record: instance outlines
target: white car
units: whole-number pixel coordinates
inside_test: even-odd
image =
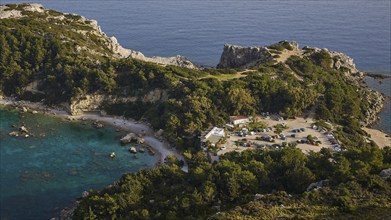
[[[227,149],[226,146],[222,146],[221,149],[222,150],[226,150]]]

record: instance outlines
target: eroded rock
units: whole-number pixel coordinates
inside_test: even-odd
[[[385,169],[381,171],[379,175],[384,179],[386,179],[390,178],[391,174],[391,168],[387,168],[389,169]]]
[[[244,47],[236,45],[229,44],[225,44],[224,47],[223,52],[221,56],[219,64],[218,63],[217,68],[228,68],[243,69],[247,68],[263,63],[270,61],[273,59],[272,55],[266,47]]]

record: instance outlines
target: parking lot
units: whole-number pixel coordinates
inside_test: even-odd
[[[320,128],[312,127],[314,120],[307,118],[308,119],[300,118],[283,120],[282,118],[270,116],[266,118],[258,116],[257,121],[261,122],[267,125],[267,128],[261,129],[254,129],[253,131],[243,128],[236,132],[231,131],[228,133],[229,137],[226,142],[218,153],[219,154],[223,154],[230,151],[242,151],[247,149],[264,148],[268,148],[277,149],[286,146],[290,143],[297,143],[296,147],[300,149],[305,153],[311,151],[317,152],[324,147],[339,151],[337,139],[334,139],[332,133]],[[275,126],[279,124],[279,127],[285,127],[282,129],[281,135],[277,135]],[[307,139],[310,135],[311,142]]]

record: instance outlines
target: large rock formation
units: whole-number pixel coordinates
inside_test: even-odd
[[[385,98],[385,96],[379,92],[374,90],[369,89],[369,90],[364,96],[365,99],[368,100],[370,106],[369,107],[365,113],[365,117],[363,121],[360,123],[364,126],[367,126],[372,124],[376,122],[379,118],[378,115],[382,110],[384,106]]]
[[[23,17],[22,12],[19,10],[11,8],[5,5],[0,5],[0,19],[11,18],[18,18]],[[42,5],[40,4],[20,4],[21,7],[23,7],[23,10],[32,12],[36,12],[43,13],[44,11],[44,9]]]
[[[310,47],[306,46],[301,50],[297,42],[293,41],[279,41],[281,42],[267,46],[246,47],[236,46],[238,45],[225,44],[223,52],[221,56],[219,64],[216,66],[219,68],[235,68],[237,69],[250,68],[260,64],[266,63],[274,59],[274,55],[279,55],[280,53],[284,53],[284,51],[302,51],[298,54],[304,54],[308,56],[314,53],[317,53],[323,50],[327,52],[332,59],[331,67],[339,70],[341,69],[345,72],[349,74],[354,74],[360,71],[356,68],[352,58],[343,53],[329,50],[325,48],[321,49],[321,48]],[[307,53],[302,53],[305,51]]]
[[[384,179],[387,179],[391,177],[391,168],[387,168],[389,169],[385,169],[381,171],[379,175]]]
[[[272,55],[266,47],[243,47],[229,44],[225,44],[223,52],[221,56],[219,64],[218,63],[217,68],[229,68],[242,69],[247,68],[263,63],[270,61],[273,59]]]
[[[299,46],[297,42],[293,41],[288,41],[284,40],[269,46],[264,46],[244,47],[236,45],[226,44],[224,46],[223,52],[221,56],[219,64],[218,63],[217,68],[230,68],[241,69],[250,68],[257,65],[266,63],[274,59],[273,56],[276,51],[280,51],[284,50],[295,51],[299,50]]]
[[[19,18],[27,16],[32,12],[36,13],[45,14],[38,19],[44,19],[54,24],[58,23],[62,23],[65,19],[70,25],[75,24],[75,32],[86,36],[91,34],[96,35],[103,44],[110,50],[110,54],[107,54],[101,51],[96,51],[95,49],[79,45],[76,49],[77,52],[83,51],[87,51],[89,54],[101,56],[111,56],[117,58],[127,58],[129,57],[147,62],[151,62],[163,65],[172,65],[195,69],[201,68],[198,66],[185,57],[179,55],[171,57],[147,57],[140,52],[122,47],[114,36],[108,37],[101,29],[96,20],[90,20],[82,16],[74,14],[55,12],[46,9],[40,4],[18,4],[14,5],[0,5],[0,19]],[[76,28],[81,25],[84,26],[89,26],[92,30],[80,29]]]
[[[332,59],[331,67],[338,70],[342,69],[343,71],[348,73],[351,74],[358,73],[359,71],[356,67],[352,58],[345,54],[341,52],[333,51],[328,50],[327,48],[322,48],[324,49],[313,47],[312,47],[307,46],[303,47],[303,50],[309,51],[313,51],[313,52],[306,54],[309,55],[315,52],[319,52],[323,50],[327,52],[330,56]]]

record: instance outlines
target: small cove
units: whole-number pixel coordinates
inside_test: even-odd
[[[59,118],[41,114],[23,113],[7,108],[0,107],[0,164],[1,168],[0,179],[1,183],[0,194],[0,219],[23,219],[27,217],[31,219],[48,219],[58,215],[62,208],[72,203],[76,197],[80,197],[82,192],[89,189],[101,189],[110,184],[126,172],[135,172],[143,168],[148,168],[155,165],[157,158],[146,153],[137,153],[137,160],[127,151],[130,146],[120,147],[119,139],[125,133],[117,132],[115,128],[108,126],[98,129],[92,126],[91,122],[86,123],[65,121]],[[28,138],[22,137],[9,137],[7,133],[17,130],[23,123],[32,135]],[[108,155],[112,152],[116,152],[116,158],[110,159]]]

